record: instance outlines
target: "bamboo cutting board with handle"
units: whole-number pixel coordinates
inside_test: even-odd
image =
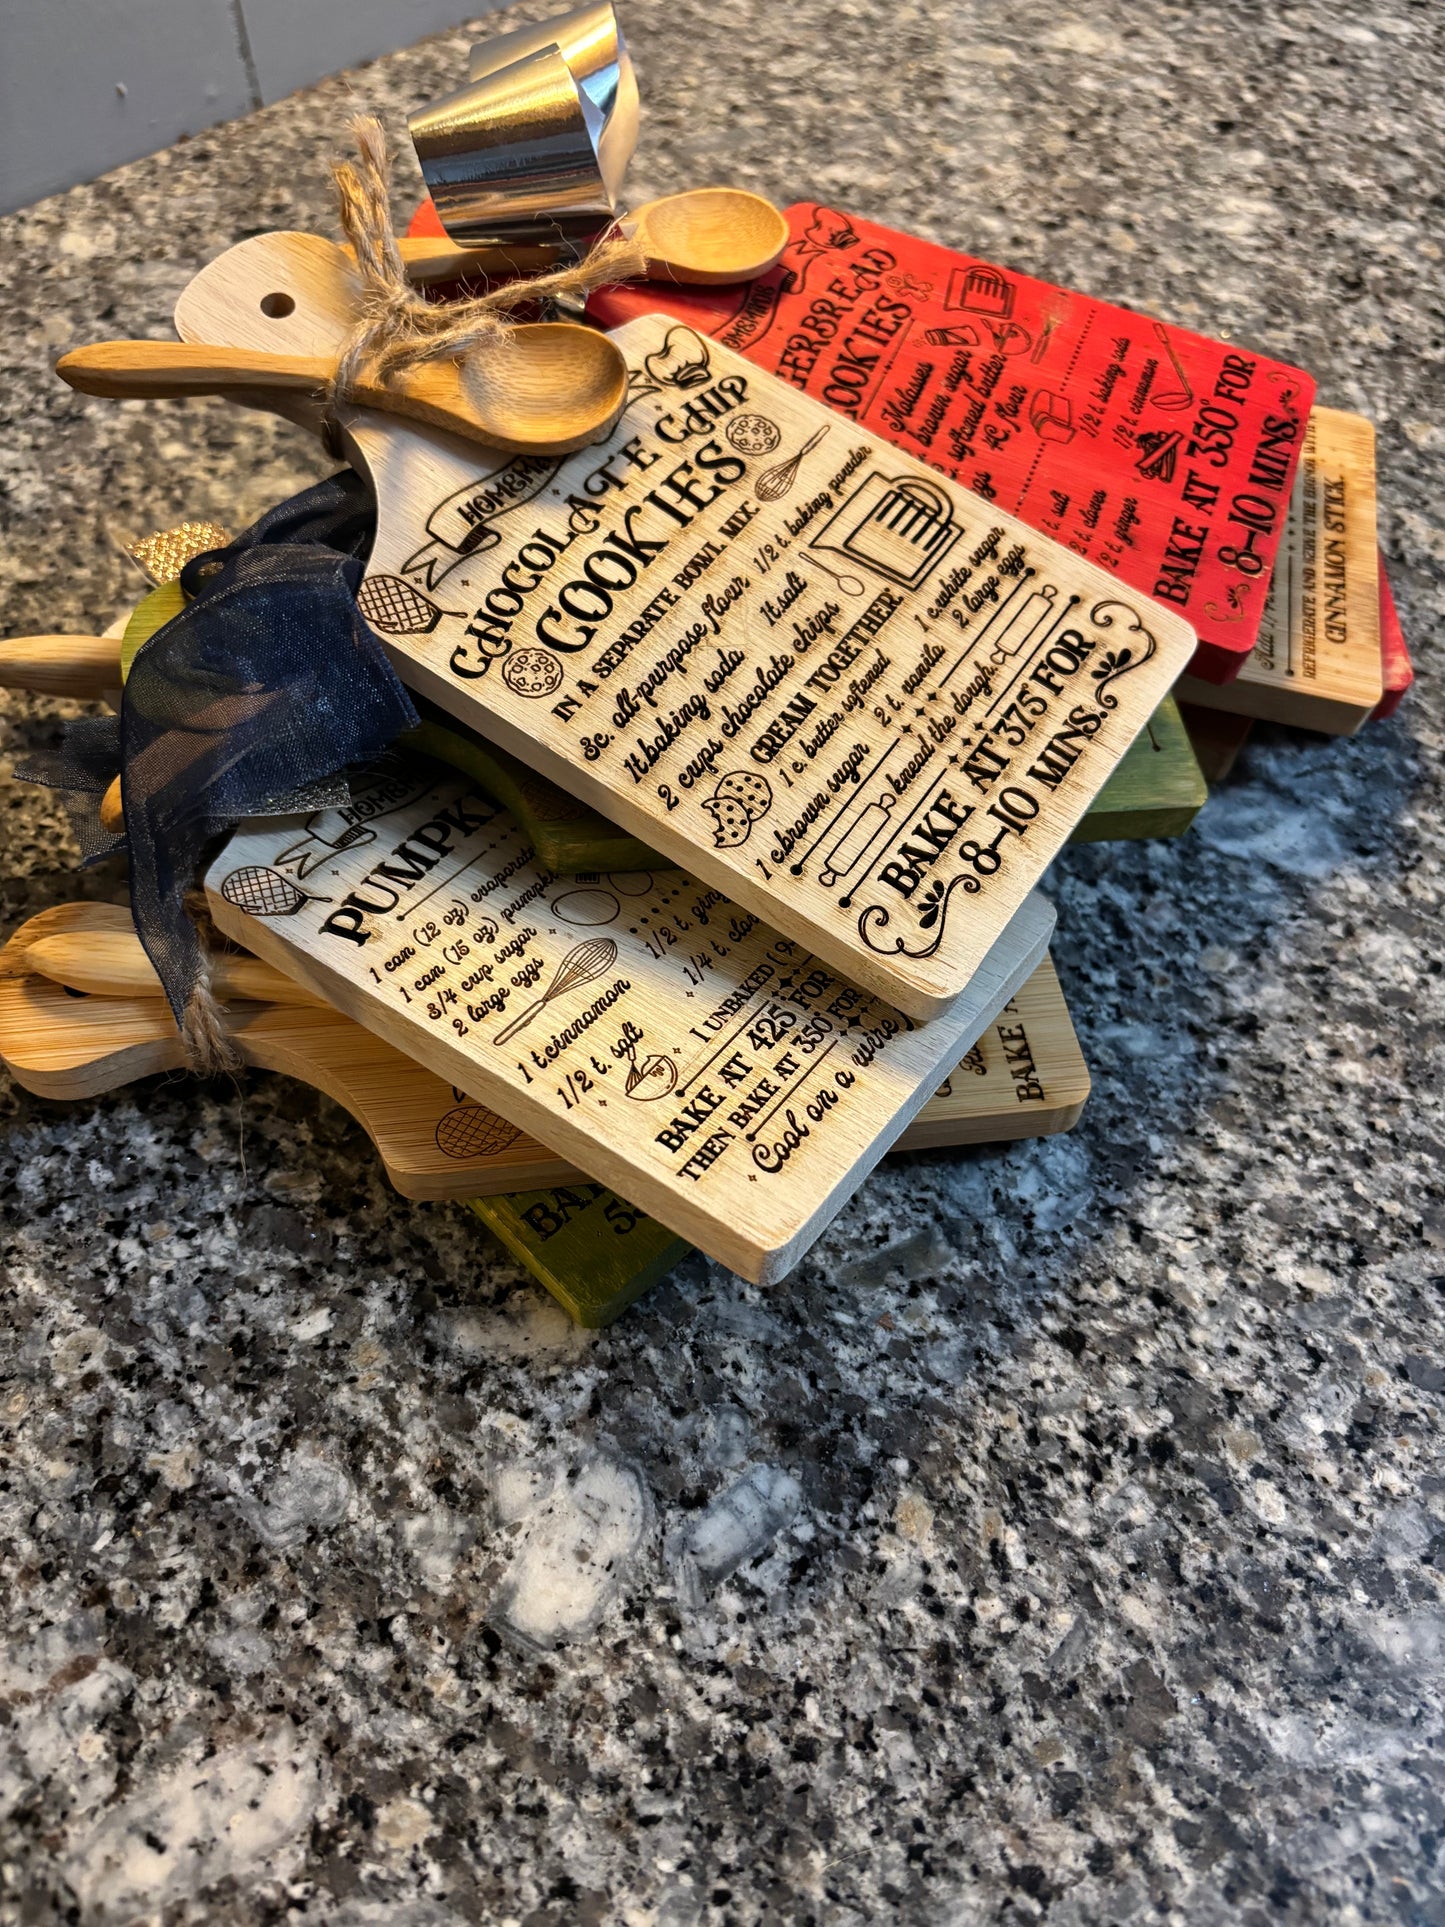
[[[412,1199],[462,1198],[579,1324],[606,1325],[685,1255],[689,1243],[579,1172],[340,1013],[241,1003],[228,1009],[232,1034],[247,1063],[302,1079],[339,1101],[371,1136],[393,1186]],[[114,905],[71,904],[40,915],[12,936],[3,956],[9,975],[0,978],[0,1058],[22,1087],[52,1098],[84,1098],[144,1075],[179,1069],[183,1055],[174,1028],[155,999],[69,994],[44,977],[26,974],[47,943],[74,933],[123,935],[129,916]],[[927,1149],[1050,1134],[1072,1127],[1088,1094],[1089,1080],[1053,966],[1047,957],[960,1061],[894,1148]]]
[[[371,1136],[394,1189],[416,1200],[466,1199],[510,1193],[518,1188],[586,1182],[580,1171],[350,1019],[328,1008],[232,1001],[226,1008],[229,1030],[247,1064],[309,1082],[343,1105]],[[1047,958],[953,1070],[894,1147],[902,1151],[1051,1134],[1072,1127],[1087,1094],[1088,1078],[1052,963]],[[21,1086],[41,1096],[70,1101],[91,1097],[139,1078],[184,1068],[184,1053],[167,1009],[155,998],[71,994],[46,976],[28,972],[0,978],[0,1058]],[[118,935],[128,915],[109,906],[68,905],[33,920],[16,934],[6,962],[30,957],[59,934],[78,928],[89,938],[112,923]]]
[[[651,315],[616,331],[631,372],[632,401],[607,441],[555,462],[478,460],[477,451],[375,416],[350,416],[350,441],[377,488],[379,530],[360,602],[406,681],[855,982],[919,1019],[937,1016],[957,997],[1193,653],[1193,632],[1183,619],[692,330]]]
[[[900,1151],[994,1142],[1067,1130],[1076,1120],[1088,1093],[1089,1079],[1052,964],[1047,959],[984,1032],[894,1148]],[[604,1187],[575,1180],[524,1193],[474,1198],[470,1207],[515,1257],[560,1301],[578,1324],[591,1328],[606,1326],[688,1254],[689,1245]]]
[[[1054,915],[1044,903],[1027,899],[945,1016],[920,1025],[832,973],[815,958],[701,881],[677,871],[626,878],[603,890],[540,871],[512,819],[461,780],[431,784],[359,826],[316,819],[299,841],[295,820],[243,826],[213,865],[206,882],[213,917],[226,934],[327,998],[398,1048],[734,1269],[759,1282],[781,1277],[896,1139],[986,1024],[1042,961]]]

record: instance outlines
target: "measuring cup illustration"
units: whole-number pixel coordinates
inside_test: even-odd
[[[954,517],[953,506],[944,490],[924,477],[911,475],[892,478],[874,470],[834,515],[810,545],[811,550],[840,554],[904,588],[916,588],[956,543],[963,531]]]

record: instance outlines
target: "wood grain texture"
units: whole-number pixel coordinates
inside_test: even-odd
[[[465,771],[518,818],[541,862],[556,874],[595,877],[610,871],[665,867],[658,854],[565,791],[535,775],[519,761],[437,712],[402,740],[402,745],[433,756]],[[1071,835],[1071,843],[1182,835],[1207,797],[1207,787],[1172,698],[1167,698],[1134,741]]]
[[[47,935],[32,942],[25,954],[28,968],[62,986],[85,994],[129,998],[164,998],[165,990],[137,935],[132,931],[86,928],[72,933]],[[220,952],[211,958],[211,987],[218,998],[324,1007],[314,993],[252,956]]]
[[[322,1089],[344,1106],[371,1136],[393,1185],[404,1195],[424,1200],[466,1199],[531,1185],[586,1183],[581,1172],[484,1107],[475,1104],[377,1036],[334,1010],[231,1003],[226,1015],[243,1057],[255,1067],[289,1074]],[[60,905],[23,925],[6,946],[0,985],[0,1057],[22,1087],[58,1100],[90,1097],[143,1076],[182,1069],[185,1059],[169,1013],[153,998],[68,994],[37,967],[45,948],[73,931],[91,941],[129,932],[129,913],[115,905]],[[1047,1134],[1071,1127],[1088,1086],[1054,969],[1047,957],[991,1028],[987,1029],[899,1139],[896,1150]],[[1024,1039],[1003,1041],[1006,1026],[1023,1023]]]
[[[1070,841],[1076,843],[1183,835],[1208,797],[1208,787],[1173,696],[1166,697],[1137,736],[1072,833]]]
[[[257,1068],[281,1071],[321,1088],[344,1105],[372,1137],[395,1189],[415,1199],[464,1198],[524,1184],[584,1182],[582,1172],[444,1083],[362,1026],[328,1008],[311,1018],[292,1007],[232,1005],[227,1016],[245,1058]],[[895,1143],[897,1151],[1046,1135],[1072,1127],[1087,1091],[1088,1079],[1051,962],[1046,958],[992,1026],[987,1029]],[[25,1089],[62,1100],[89,1097],[142,1076],[183,1068],[184,1060],[172,1020],[154,999],[68,995],[39,969],[0,980],[0,1057]],[[1025,1025],[1024,1049],[1005,1049],[1001,1031],[1016,1021]],[[55,938],[19,934],[27,956]],[[112,906],[61,906],[66,913]]]
[[[728,285],[753,279],[775,265],[789,239],[786,219],[772,203],[742,189],[718,187],[692,189],[643,204],[627,216],[622,228],[644,249],[648,277],[691,285]],[[398,244],[408,278],[421,285],[493,279],[500,280],[556,265],[555,251],[511,245],[469,249],[438,235],[402,237]]]
[[[1372,424],[1358,415],[1317,407],[1311,413],[1258,640],[1234,682],[1222,688],[1188,676],[1177,687],[1181,700],[1203,707],[1337,735],[1352,735],[1377,709],[1383,694],[1376,505],[1375,433]]]
[[[1230,681],[1253,646],[1314,381],[1300,370],[887,227],[835,206],[805,200],[787,210],[792,239],[775,271],[748,286],[723,290],[632,282],[596,290],[587,312],[609,327],[656,309],[724,343],[1043,531],[1189,616],[1200,637],[1194,672],[1219,683]],[[1258,489],[1257,470],[1274,506],[1266,526],[1242,526],[1231,517],[1237,501]],[[416,225],[436,222],[429,203]]]
[[[379,381],[371,367],[360,370],[351,390],[357,402],[499,450],[559,453],[586,447],[615,423],[626,400],[628,371],[608,337],[575,323],[519,323],[497,349],[461,362],[434,361]],[[189,283],[175,308],[176,331],[198,356],[226,354],[225,375],[238,391],[279,398],[283,414],[288,394],[305,405],[330,375],[360,309],[363,290],[353,262],[342,248],[318,235],[280,232],[254,236],[218,256]],[[67,356],[59,372],[78,371],[77,357]],[[249,385],[243,374],[248,358],[254,370]]]
[[[1046,959],[982,1035],[894,1147],[899,1151],[1001,1141],[1071,1129],[1088,1094],[1089,1078],[1051,960]],[[603,1187],[574,1181],[524,1194],[471,1200],[471,1208],[525,1267],[559,1300],[578,1323],[591,1329],[608,1325],[687,1254],[689,1245]]]
[[[99,699],[120,685],[116,642],[109,638],[74,635],[38,635],[0,640],[0,687],[84,700]]]
[[[518,820],[540,863],[559,876],[666,868],[656,852],[563,790],[537,776],[519,760],[422,702],[422,725],[400,738],[400,746],[435,758],[466,773]]]
[[[785,1273],[918,1111],[949,1068],[1042,959],[1054,915],[1039,899],[1028,899],[945,1016],[920,1026],[834,976],[803,951],[680,871],[588,890],[537,869],[514,823],[460,779],[433,786],[423,776],[421,792],[367,820],[362,841],[341,813],[319,813],[298,842],[296,822],[248,826],[234,836],[206,879],[213,916],[227,934],[305,983],[452,1084],[468,1092],[743,1275],[765,1282]]]
[[[623,231],[631,231],[647,256],[647,278],[701,286],[729,285],[754,280],[776,264],[789,240],[788,222],[779,209],[763,197],[733,187],[695,188],[650,201],[630,212]]]
[[[939,1014],[959,992],[1191,656],[1194,633],[1182,619],[690,329],[650,315],[619,329],[636,396],[611,439],[544,474],[531,464],[480,469],[468,453],[373,416],[348,418],[351,440],[377,486],[379,521],[362,607],[392,616],[388,647],[402,676],[450,712],[864,986],[920,1019]]]

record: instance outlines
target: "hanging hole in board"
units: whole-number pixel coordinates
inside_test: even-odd
[[[269,319],[282,319],[288,317],[295,311],[296,303],[294,297],[287,293],[278,291],[269,293],[262,297],[259,305],[262,313]]]

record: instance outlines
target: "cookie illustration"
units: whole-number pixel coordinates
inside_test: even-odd
[[[755,413],[744,413],[732,419],[726,430],[727,439],[741,454],[759,456],[769,454],[778,447],[781,437],[780,429],[769,417]]]
[[[747,841],[753,823],[766,814],[773,800],[770,784],[763,777],[747,771],[734,771],[720,778],[713,796],[703,801],[703,807],[713,816],[715,824],[714,844],[718,848],[734,848]]]
[[[734,798],[743,805],[751,818],[755,819],[766,813],[772,802],[771,787],[765,778],[753,772],[738,771],[727,774],[720,779],[715,794],[721,797]]]
[[[745,805],[735,797],[716,796],[703,800],[703,808],[711,814],[715,822],[714,845],[718,848],[735,848],[746,842],[751,832],[752,819]]]
[[[508,657],[502,669],[503,678],[510,689],[520,696],[532,699],[545,697],[555,692],[563,680],[562,666],[556,657],[547,650],[535,647],[527,647],[518,650]]]

